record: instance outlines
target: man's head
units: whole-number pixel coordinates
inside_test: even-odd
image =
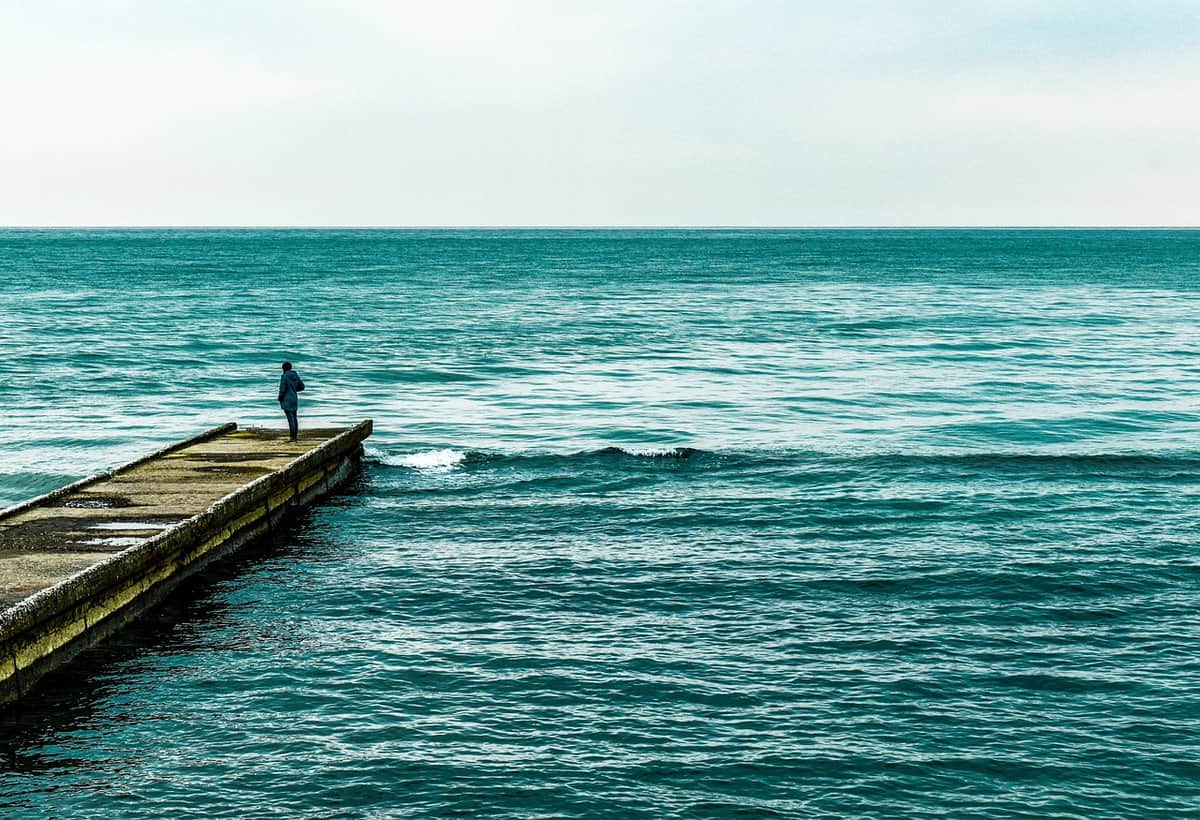
[[[284,361],[282,364],[282,369],[284,372],[292,370],[292,364],[288,361]]]

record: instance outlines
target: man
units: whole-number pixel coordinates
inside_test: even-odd
[[[305,385],[297,373],[293,370],[291,362],[285,361],[282,365],[282,372],[279,384],[278,400],[288,421],[290,440],[296,442],[298,437],[298,398],[297,394],[305,389]]]

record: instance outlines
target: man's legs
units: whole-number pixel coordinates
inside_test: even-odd
[[[294,441],[297,440],[298,434],[298,421],[297,410],[289,410],[285,409],[284,412],[287,418],[289,429],[290,439]]]

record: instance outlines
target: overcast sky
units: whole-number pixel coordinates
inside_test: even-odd
[[[240,0],[236,2],[0,0],[0,225],[1200,225],[1200,2],[1186,2],[847,2],[609,0],[538,2]]]

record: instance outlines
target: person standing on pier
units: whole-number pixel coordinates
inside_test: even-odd
[[[291,362],[285,361],[282,365],[282,372],[279,383],[278,400],[288,421],[290,440],[297,441],[298,435],[298,393],[305,389],[305,385],[297,373],[293,370]]]

